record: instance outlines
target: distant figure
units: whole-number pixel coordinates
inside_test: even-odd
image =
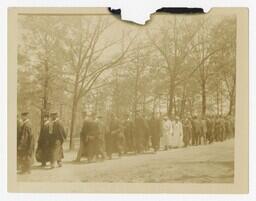
[[[192,126],[191,121],[187,118],[186,118],[183,123],[183,137],[184,147],[188,147],[186,146],[190,145],[190,142],[192,138]]]
[[[106,129],[105,138],[105,149],[108,159],[112,159],[113,148],[114,144],[113,146],[114,142],[113,142],[114,140],[112,134],[111,136],[110,126],[113,116],[113,114],[112,114],[107,118],[107,122],[105,126],[106,126],[105,131]]]
[[[220,141],[224,141],[226,138],[226,132],[225,123],[225,119],[222,117],[220,117]]]
[[[192,121],[192,145],[199,145],[199,138],[201,135],[201,127],[199,119],[196,117],[198,116],[194,116],[193,120]]]
[[[117,154],[118,152],[118,156],[121,157],[124,151],[125,142],[124,129],[124,122],[120,121],[116,116],[112,116],[112,118],[110,124],[110,130],[112,141],[112,153],[116,152]],[[111,155],[110,158],[112,157]]]
[[[100,115],[99,115],[96,120],[96,123],[99,130],[97,131],[99,131],[96,136],[95,141],[96,139],[95,146],[95,152],[97,159],[100,155],[102,161],[103,160],[105,159],[105,139],[106,129],[103,119],[104,118]]]
[[[77,160],[78,161],[80,161],[81,156],[86,156],[88,159],[88,163],[92,162],[92,161],[96,155],[96,151],[99,145],[101,145],[97,142],[100,142],[95,138],[98,138],[100,134],[100,132],[98,124],[95,118],[95,114],[94,113],[91,113],[87,114],[87,117],[83,123],[83,126],[80,134],[80,138],[82,147],[80,145],[80,149],[78,153]]]
[[[148,151],[150,147],[149,144],[150,146],[149,142],[150,144],[150,134],[149,127],[149,123],[148,118],[147,120],[145,116],[141,118],[143,118],[144,133],[143,131],[144,134],[143,139],[143,151]]]
[[[62,165],[62,159],[64,158],[63,147],[63,143],[66,138],[66,134],[63,126],[58,118],[58,114],[55,112],[53,113],[51,113],[51,123],[49,126],[50,141],[51,159],[51,168],[55,168],[57,162],[58,167],[61,167]]]
[[[225,119],[225,124],[226,138],[230,139],[231,138],[233,134],[232,135],[233,130],[232,125],[232,121],[230,116],[227,116]]]
[[[49,125],[50,125],[49,114],[45,114],[44,117],[44,123],[40,131],[39,137],[38,140],[38,146],[36,152],[36,157],[37,161],[42,163],[42,167],[45,167],[47,162],[48,162],[51,160],[50,155],[50,142]]]
[[[172,123],[172,126],[173,132],[171,136],[171,147],[176,148],[183,146],[183,129],[182,124],[179,119],[179,117],[175,117],[175,119]]]
[[[222,131],[221,126],[221,122],[220,117],[216,117],[215,122],[214,128],[214,132],[215,140],[217,141],[221,141],[221,129]]]
[[[21,127],[20,133],[20,137],[18,147],[19,158],[20,162],[21,174],[29,174],[31,170],[32,163],[33,163],[34,144],[34,137],[32,133],[30,120],[28,118],[28,112],[23,112],[22,115],[22,119],[23,123]]]
[[[150,133],[152,146],[155,152],[159,150],[160,146],[161,130],[161,124],[160,119],[154,117],[156,116],[152,115],[151,119],[149,121],[149,131]]]
[[[18,150],[18,146],[20,143],[21,134],[21,130],[23,123],[22,118],[21,120],[18,114],[17,116],[17,145],[16,143],[17,147],[16,145],[17,160],[17,170],[20,170],[21,166],[20,159],[20,154]]]
[[[199,143],[201,144],[205,144],[207,143],[206,139],[207,131],[207,122],[205,118],[206,117],[202,117],[201,121],[200,122],[201,126],[201,130],[199,139]]]
[[[125,153],[131,152],[135,151],[134,134],[134,127],[133,122],[130,118],[128,114],[124,115],[124,129],[125,143],[125,147],[124,149]]]
[[[147,123],[143,117],[139,114],[137,114],[135,120],[134,124],[135,130],[134,129],[135,134],[136,150],[137,153],[141,153],[145,151],[148,147],[147,148],[149,140],[148,139],[148,127]]]
[[[173,129],[171,120],[166,116],[163,118],[162,127],[162,136],[161,141],[164,148],[164,150],[168,150],[168,149],[171,144],[170,144],[172,140],[171,137],[171,136],[173,133]]]
[[[206,122],[207,120],[207,131],[206,138],[210,145],[213,141],[214,139],[213,132],[214,134],[214,119],[211,117],[207,117]]]
[[[82,111],[82,115],[83,121],[82,128],[80,134],[80,146],[78,151],[77,156],[75,161],[77,162],[81,162],[80,161],[83,156],[87,157],[86,146],[86,140],[87,142],[86,136],[84,130],[85,126],[86,128],[87,120],[87,113],[85,110],[83,113]]]

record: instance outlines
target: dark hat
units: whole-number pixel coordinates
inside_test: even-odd
[[[22,116],[26,116],[30,113],[28,112],[22,112],[21,114]]]

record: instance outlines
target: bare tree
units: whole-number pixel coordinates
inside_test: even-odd
[[[103,43],[102,39],[105,32],[111,25],[107,20],[101,18],[97,18],[96,23],[92,25],[90,21],[86,21],[79,17],[77,24],[68,29],[65,41],[67,51],[67,55],[69,59],[69,64],[72,68],[71,80],[73,78],[73,88],[72,92],[73,96],[72,105],[72,112],[70,130],[70,149],[74,148],[73,147],[73,140],[74,124],[75,126],[77,108],[80,100],[91,90],[98,79],[104,72],[119,65],[122,60],[130,47],[130,43],[124,48],[120,48],[120,51],[116,53],[118,55],[112,57],[113,59],[105,61],[100,59],[106,51],[115,46],[121,39],[116,39],[107,43]]]

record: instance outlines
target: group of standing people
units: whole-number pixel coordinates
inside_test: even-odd
[[[138,154],[149,151],[151,148],[155,152],[161,149],[166,150],[173,148],[186,147],[190,145],[194,145],[209,144],[215,141],[221,141],[234,136],[234,120],[229,116],[225,117],[219,116],[214,116],[186,118],[181,120],[177,116],[173,118],[166,116],[160,118],[153,115],[149,118],[144,117],[138,113],[132,119],[128,113],[119,118],[112,113],[108,119],[94,113],[83,112],[83,122],[80,134],[80,146],[75,161],[80,162],[81,158],[85,157],[89,161],[111,159],[114,153],[120,157],[125,154],[131,153]],[[62,159],[64,158],[63,145],[66,135],[64,128],[59,119],[57,113],[44,114],[44,122],[41,128],[35,155],[37,161],[44,167],[50,162],[50,168],[62,167]],[[17,159],[18,169],[23,173],[29,173],[33,162],[35,142],[27,112],[22,113],[21,120],[18,120],[17,131]]]
[[[33,160],[35,155],[37,161],[41,162],[43,167],[47,166],[47,162],[50,162],[51,168],[60,167],[62,166],[62,160],[64,156],[63,151],[63,143],[66,138],[66,134],[63,126],[60,121],[56,112],[49,114],[44,114],[44,121],[42,127],[41,125],[40,134],[38,140],[36,152],[34,153],[36,143],[35,142],[35,136],[32,132],[31,124],[29,118],[28,119],[29,113],[25,112],[21,114],[21,119],[18,119],[17,124],[17,168],[19,173],[23,174],[30,173]]]
[[[227,139],[234,137],[235,129],[234,119],[230,116],[215,116],[199,117],[195,116],[192,118],[186,118],[183,122],[183,130],[184,136],[183,138],[184,146],[193,145],[211,144],[215,141],[217,142],[226,140]]]
[[[225,117],[215,116],[204,117],[200,118],[196,116],[192,118],[186,118],[182,120],[178,117],[170,118],[166,116],[158,118],[153,115],[149,118],[146,118],[139,114],[136,114],[135,118],[130,118],[130,116],[126,114],[119,118],[113,114],[111,115],[109,119],[105,119],[101,116],[97,116],[96,114],[83,112],[84,122],[80,134],[80,147],[76,159],[78,163],[82,157],[87,157],[89,162],[93,161],[95,159],[99,159],[103,160],[112,158],[112,154],[116,153],[120,157],[125,154],[131,153],[138,154],[149,151],[151,148],[156,152],[160,149],[166,150],[173,148],[186,147],[190,145],[194,145],[209,144],[215,141],[222,141],[233,136],[234,134],[234,123],[230,116]]]

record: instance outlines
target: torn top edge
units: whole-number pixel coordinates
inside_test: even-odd
[[[204,9],[202,8],[195,8],[179,7],[164,7],[162,8],[157,10],[156,12],[164,12],[176,14],[194,14],[192,13],[198,14],[198,13],[202,14],[204,13]]]
[[[175,14],[190,14],[197,13],[195,14],[201,13],[205,13],[203,8],[195,8],[179,7],[165,7],[161,8],[155,11],[158,12],[165,12]],[[112,9],[109,7],[108,9],[112,14],[117,15],[121,15],[121,9]]]
[[[205,13],[203,8],[197,8],[179,7],[163,7],[159,9],[154,12],[160,13],[164,13],[177,14],[203,14]],[[153,14],[151,13],[147,13],[147,15],[145,15],[143,19],[136,19],[133,17],[128,16],[125,12],[125,9],[123,13],[121,13],[121,8],[117,9],[113,9],[109,7],[108,9],[110,13],[111,13],[119,18],[123,20],[131,21],[139,24],[143,24],[150,19],[150,14]],[[142,14],[141,12],[140,14]]]

